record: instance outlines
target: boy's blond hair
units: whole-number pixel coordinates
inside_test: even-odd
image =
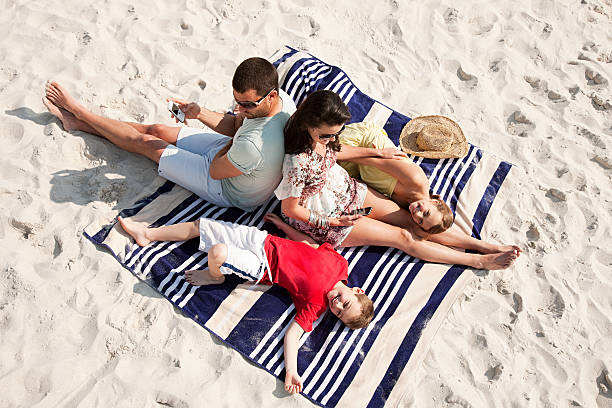
[[[358,293],[356,296],[361,306],[361,314],[353,319],[349,321],[345,322],[345,325],[351,329],[357,329],[365,327],[369,324],[373,317],[374,313],[373,303],[366,295],[362,293]]]

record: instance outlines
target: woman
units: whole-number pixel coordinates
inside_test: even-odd
[[[291,226],[309,235],[318,242],[328,242],[335,247],[368,245],[391,246],[426,261],[468,265],[476,268],[501,269],[508,267],[520,253],[517,247],[509,247],[504,251],[486,255],[464,253],[424,239],[424,232],[440,224],[444,230],[451,225],[438,208],[436,199],[423,199],[410,204],[410,211],[401,208],[394,202],[349,176],[336,162],[336,160],[356,160],[368,157],[394,158],[404,156],[393,148],[379,149],[341,146],[337,139],[350,115],[348,109],[337,94],[322,89],[313,93],[300,105],[285,126],[285,158],[283,166],[283,179],[275,191],[276,196],[282,201],[283,216]],[[343,215],[343,213],[362,207],[373,207],[369,217]]]

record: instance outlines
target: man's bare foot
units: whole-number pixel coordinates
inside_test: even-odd
[[[132,221],[133,220],[125,219],[119,216],[118,220],[121,225],[126,232],[135,239],[136,243],[140,246],[145,246],[152,242],[146,235],[147,227],[145,224]]]
[[[77,130],[86,132],[91,133],[95,133],[95,130],[86,123],[78,119],[70,112],[53,104],[47,97],[43,97],[42,101],[52,115],[59,119],[63,126],[64,130],[69,131]]]
[[[217,277],[211,275],[209,269],[205,269],[203,270],[189,270],[185,272],[185,280],[192,285],[197,286],[217,284],[220,284],[224,282],[225,276]]]
[[[481,255],[481,269],[492,270],[496,270],[505,269],[512,265],[512,264],[516,259],[519,255],[514,248],[508,251],[494,254]]]
[[[56,82],[52,81],[46,83],[45,96],[51,103],[59,108],[62,108],[74,114],[75,112],[80,106],[74,98],[70,94],[68,91]]]

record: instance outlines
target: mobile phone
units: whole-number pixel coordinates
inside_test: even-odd
[[[185,119],[185,115],[183,111],[180,110],[178,104],[175,103],[177,102],[169,101],[168,104],[168,109],[179,121],[183,123]]]
[[[366,216],[370,214],[372,210],[372,207],[366,207],[364,208],[360,208],[353,210],[349,212],[343,212],[342,215],[361,215]]]

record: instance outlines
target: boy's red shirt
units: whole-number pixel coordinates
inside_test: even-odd
[[[275,283],[286,289],[290,294],[296,308],[296,314],[295,321],[307,332],[312,331],[312,323],[328,308],[327,292],[331,290],[338,281],[346,281],[348,274],[348,262],[327,242],[315,249],[308,244],[274,236],[269,234],[265,242],[265,252],[269,263],[272,279],[271,283],[266,273],[260,283],[268,284]]]

